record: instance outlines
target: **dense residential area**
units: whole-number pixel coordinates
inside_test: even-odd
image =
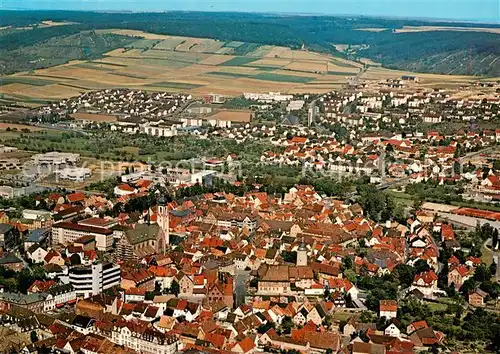
[[[416,20],[395,17],[333,16],[219,12],[214,3],[209,12],[1,11],[0,39],[0,353],[57,354],[396,354],[429,353],[455,354],[500,353],[500,97],[499,24]],[[82,9],[94,2],[83,1]]]
[[[9,129],[3,141],[4,171],[24,178],[21,185],[5,179],[1,204],[0,309],[5,340],[0,345],[2,352],[123,353],[163,353],[192,352],[225,353],[399,353],[422,352],[465,353],[498,351],[500,323],[499,245],[498,229],[500,224],[498,147],[500,130],[486,128],[498,119],[498,93],[483,99],[455,99],[456,91],[421,88],[415,76],[374,83],[357,83],[325,95],[246,94],[240,98],[176,95],[119,89],[93,92],[36,109],[24,119],[26,130]],[[122,159],[117,150],[136,143],[139,150],[148,149],[149,161]],[[160,161],[179,150],[190,151],[189,159]],[[115,161],[104,169],[94,147]],[[237,112],[250,112],[244,122]]]

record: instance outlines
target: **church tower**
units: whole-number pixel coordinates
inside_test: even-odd
[[[308,264],[308,259],[307,254],[308,250],[303,240],[297,251],[297,255],[296,264],[298,266],[307,266]]]
[[[169,244],[169,219],[168,204],[165,198],[161,197],[158,201],[157,212],[157,222],[160,228],[157,236],[156,247],[156,253],[166,253],[166,250]]]

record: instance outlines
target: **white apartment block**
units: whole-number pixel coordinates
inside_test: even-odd
[[[106,263],[102,264],[96,264],[86,267],[75,267],[69,270],[69,282],[75,289],[76,296],[86,298],[102,293],[102,291],[112,287],[120,285],[121,279],[120,266],[112,263]]]

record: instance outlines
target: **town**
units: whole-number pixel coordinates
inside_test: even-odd
[[[497,352],[500,348],[500,241],[500,176],[499,153],[500,84],[473,84],[466,88],[430,88],[413,75],[388,80],[356,82],[326,94],[245,93],[241,96],[174,94],[127,89],[97,90],[35,108],[1,134],[0,292],[1,352],[9,353],[271,353],[462,353]]]

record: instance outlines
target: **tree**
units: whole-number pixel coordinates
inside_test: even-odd
[[[267,332],[270,329],[274,327],[274,324],[272,322],[268,321],[264,324],[262,324],[257,328],[257,332],[260,334],[263,334]]]
[[[414,267],[417,274],[418,274],[429,271],[430,270],[430,266],[429,265],[425,260],[419,259],[415,262]]]
[[[180,287],[178,282],[175,280],[173,280],[171,284],[170,291],[170,292],[176,296],[178,295],[180,291]]]
[[[480,264],[476,269],[473,277],[475,281],[481,282],[488,281],[490,280],[492,275],[491,274],[490,268],[484,264]]]
[[[394,275],[398,280],[401,285],[405,287],[409,287],[412,283],[416,272],[415,268],[405,264],[398,264],[394,269]]]
[[[295,265],[297,258],[297,252],[295,251],[291,251],[283,250],[281,253],[281,257],[283,258],[284,262],[290,263],[294,263]]]
[[[495,228],[495,229],[492,234],[492,247],[493,251],[497,247],[499,239],[499,233],[498,229]]]
[[[30,338],[32,343],[34,343],[38,341],[38,337],[36,331],[32,331],[30,334]]]
[[[460,291],[464,296],[467,296],[469,292],[474,290],[476,286],[475,282],[476,281],[472,278],[465,280],[460,289]]]
[[[353,263],[352,258],[346,256],[342,258],[342,263],[343,269],[348,270],[353,268]]]
[[[281,323],[281,327],[283,331],[283,333],[288,334],[292,333],[291,332],[291,330],[294,326],[292,319],[290,316],[285,316],[282,321]]]

